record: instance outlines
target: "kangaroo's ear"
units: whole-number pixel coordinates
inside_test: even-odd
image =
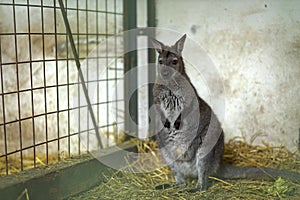
[[[150,40],[153,46],[159,54],[161,54],[164,46],[164,44],[153,38],[150,38]]]
[[[184,45],[185,40],[186,38],[186,34],[185,34],[174,44],[176,45],[174,45],[178,53],[181,55]]]

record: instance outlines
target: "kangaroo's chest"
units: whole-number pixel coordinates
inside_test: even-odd
[[[179,91],[175,92],[169,91],[171,90],[167,90],[163,92],[160,98],[160,107],[164,114],[166,118],[170,119],[171,121],[175,121],[184,108],[184,96],[180,94],[180,92]]]

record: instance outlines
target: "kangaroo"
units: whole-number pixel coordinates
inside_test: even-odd
[[[220,123],[216,115],[208,104],[204,100],[199,97],[196,90],[186,72],[182,55],[186,35],[183,35],[174,45],[168,46],[154,39],[151,40],[154,47],[158,53],[157,74],[153,90],[153,95],[157,121],[158,132],[156,138],[158,145],[164,159],[174,174],[177,187],[185,187],[185,177],[192,177],[199,178],[194,191],[207,190],[208,186],[208,177],[213,176],[226,179],[249,178],[270,180],[280,176],[292,181],[300,182],[300,174],[276,169],[248,167],[238,167],[221,162],[224,151],[224,133]],[[171,185],[165,185],[163,186],[158,186],[157,189],[162,189]]]

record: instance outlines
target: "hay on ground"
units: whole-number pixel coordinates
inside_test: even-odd
[[[157,168],[157,169],[149,173],[149,166],[160,166],[156,162],[161,160],[156,142],[152,141],[148,141],[132,140],[137,146],[139,154],[135,162],[132,162],[123,170],[118,171],[110,177],[106,177],[106,182],[88,191],[70,199],[106,199],[199,199],[290,199],[299,199],[300,193],[300,185],[288,181],[280,178],[275,181],[259,181],[243,179],[244,180],[221,180],[210,176],[211,184],[208,190],[204,192],[189,193],[189,190],[194,188],[197,181],[196,179],[187,181],[187,187],[183,188],[169,188],[162,190],[156,190],[155,187],[159,185],[166,184],[174,182],[174,177],[168,167]],[[264,142],[264,146],[252,145],[241,138],[232,138],[225,146],[224,161],[239,166],[253,166],[277,168],[300,172],[300,157],[299,152],[289,152],[284,146],[270,146]],[[137,171],[145,173],[127,173]]]

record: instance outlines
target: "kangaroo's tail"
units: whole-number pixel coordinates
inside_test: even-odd
[[[218,178],[229,179],[243,179],[243,178],[259,180],[275,180],[280,177],[284,178],[285,179],[296,183],[300,183],[300,175],[299,173],[276,169],[266,168],[245,167],[238,167],[233,165],[222,163],[216,175]]]

